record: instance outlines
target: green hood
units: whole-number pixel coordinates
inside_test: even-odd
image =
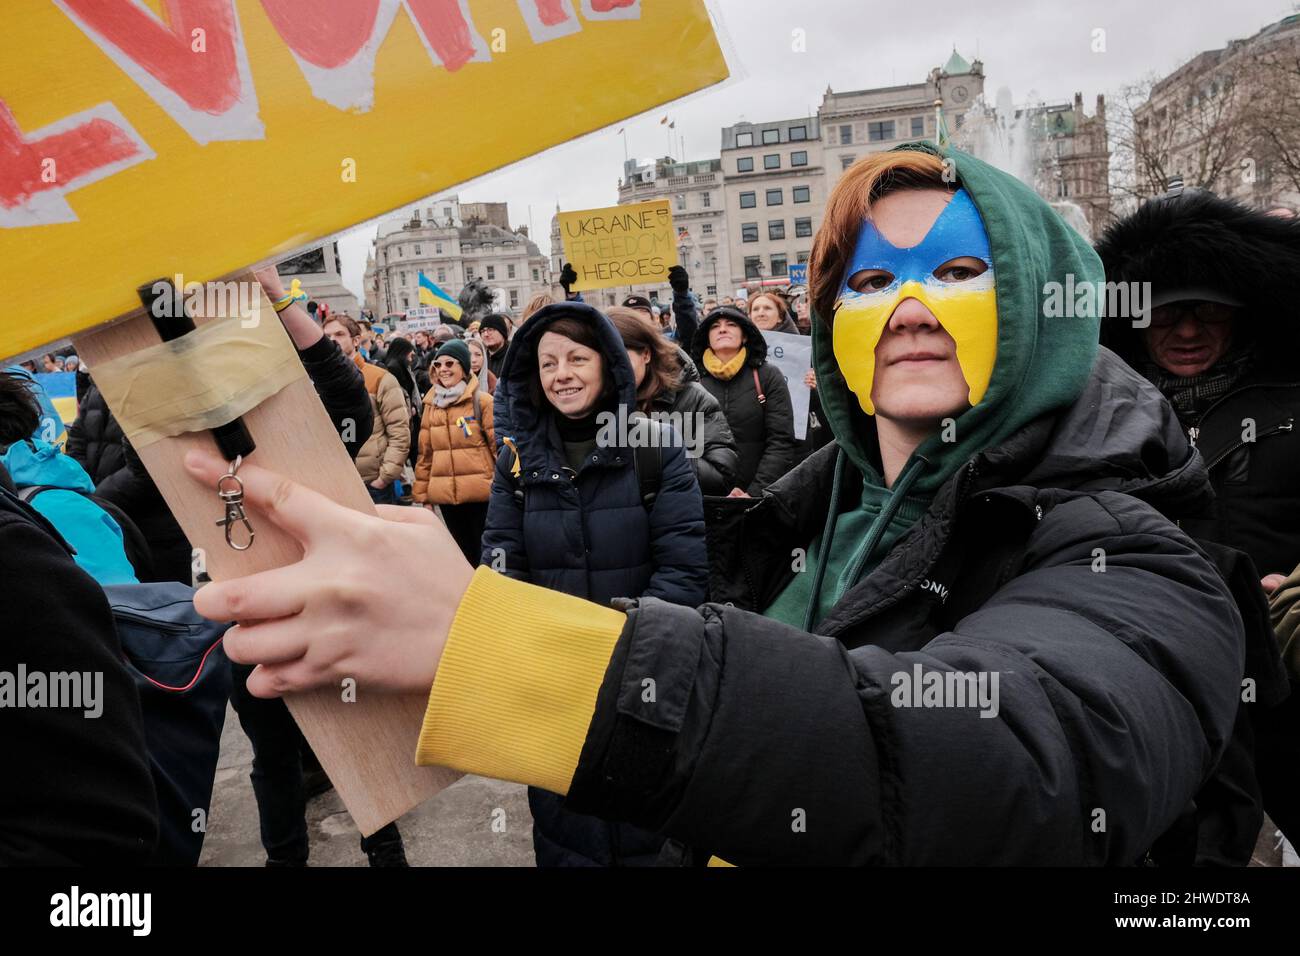
[[[998,319],[997,358],[984,400],[956,418],[956,442],[945,442],[936,434],[915,452],[929,461],[912,483],[909,495],[929,497],[975,453],[997,444],[1034,419],[1074,402],[1088,378],[1098,349],[1099,321],[1096,312],[1086,317],[1044,317],[1044,290],[1051,281],[1068,288],[1066,276],[1073,275],[1073,287],[1104,280],[1101,262],[1086,240],[1068,226],[1044,200],[1014,177],[957,150],[943,150],[928,141],[897,146],[952,159],[959,184],[966,189],[984,221],[994,265]],[[835,360],[830,327],[813,315],[813,354],[822,408],[840,447],[870,484],[883,484],[867,445],[874,445],[874,426],[848,388]]]
[[[957,417],[954,442],[936,434],[919,446],[890,490],[873,462],[878,460],[874,420],[864,413],[847,385],[833,354],[831,329],[817,316],[813,315],[813,353],[821,405],[839,446],[825,530],[809,545],[807,565],[763,613],[795,626],[811,627],[827,615],[847,590],[874,568],[924,513],[938,488],[977,453],[999,443],[1035,418],[1074,403],[1088,380],[1098,348],[1099,320],[1095,313],[1075,318],[1047,318],[1043,305],[1049,282],[1061,283],[1062,290],[1102,281],[1102,264],[1087,242],[1062,221],[1046,202],[1013,177],[955,150],[942,151],[929,142],[899,146],[953,159],[957,176],[983,218],[994,266],[998,323],[996,362],[983,400]],[[863,477],[858,501],[849,503],[840,500],[848,460]]]

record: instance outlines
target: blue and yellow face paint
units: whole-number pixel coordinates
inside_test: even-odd
[[[871,396],[875,369],[875,350],[884,329],[895,310],[906,298],[917,298],[955,341],[957,358],[969,389],[969,401],[972,406],[984,398],[996,360],[997,318],[994,275],[988,236],[976,207],[965,190],[958,190],[918,245],[902,250],[890,244],[869,219],[864,222],[852,257],[844,275],[834,317],[833,349],[836,361],[865,413],[876,414]],[[934,274],[946,261],[965,256],[981,259],[989,268],[980,275],[960,282],[942,281]],[[848,287],[848,280],[863,270],[881,270],[894,276],[886,287],[858,292]]]

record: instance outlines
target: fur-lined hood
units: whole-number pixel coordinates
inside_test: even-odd
[[[1300,220],[1275,217],[1203,190],[1188,189],[1177,195],[1159,197],[1143,204],[1135,213],[1109,227],[1096,246],[1109,282],[1151,282],[1154,298],[1181,290],[1214,290],[1243,303],[1246,319],[1255,332],[1268,328],[1262,354],[1283,354],[1292,362],[1296,354],[1288,349],[1300,345]],[[1101,341],[1131,362],[1144,354],[1139,329],[1133,328],[1131,316],[1105,319]]]

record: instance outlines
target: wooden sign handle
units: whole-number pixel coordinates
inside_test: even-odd
[[[415,767],[414,756],[427,698],[369,693],[359,687],[355,702],[343,702],[342,687],[289,696],[286,703],[363,835],[371,834],[456,780],[461,775],[447,768]],[[242,416],[258,447],[249,460],[313,489],[345,506],[374,515],[373,504],[311,382],[304,376]],[[194,548],[201,549],[212,580],[234,578],[296,562],[303,556],[298,542],[266,520],[257,522],[255,545],[239,553],[228,546],[218,522],[223,513],[215,488],[202,487],[183,469],[182,458],[190,448],[216,448],[210,433],[186,433],[139,449],[140,458]],[[74,346],[94,377],[95,366],[161,341],[148,316],[142,310],[114,324],[75,336]],[[238,280],[249,283],[262,300],[261,321],[280,323],[255,278],[247,274]],[[198,325],[223,316],[195,316]]]

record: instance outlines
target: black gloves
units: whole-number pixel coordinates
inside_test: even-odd
[[[690,284],[690,279],[688,274],[684,267],[678,265],[670,268],[668,275],[668,279],[674,294],[684,294],[689,290]]]
[[[570,293],[570,286],[578,280],[578,276],[571,263],[565,263],[563,265],[559,282],[567,294]]]

